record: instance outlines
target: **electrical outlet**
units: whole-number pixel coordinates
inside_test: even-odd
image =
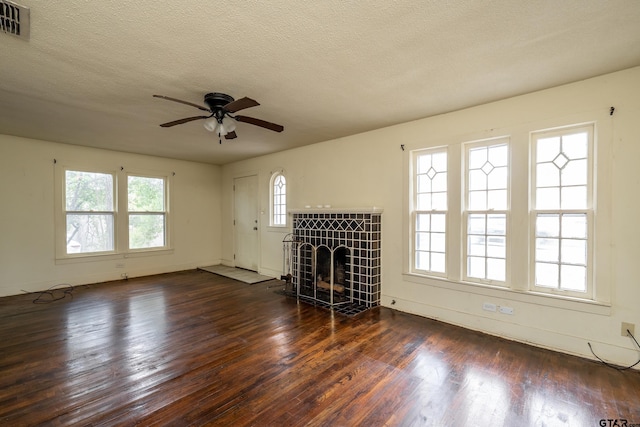
[[[497,308],[495,304],[485,302],[482,307],[483,309],[483,310],[487,311],[496,312],[496,310]]]
[[[503,314],[512,315],[513,315],[514,311],[514,309],[510,307],[504,306],[500,306],[499,308],[499,312]]]
[[[621,327],[621,336],[628,336],[628,334],[627,329],[633,335],[635,335],[634,326],[634,324],[630,323],[622,322]]]

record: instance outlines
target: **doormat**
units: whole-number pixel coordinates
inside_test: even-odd
[[[249,284],[254,284],[274,279],[272,277],[264,276],[252,271],[239,268],[236,268],[223,265],[212,265],[214,266],[200,267],[198,269],[240,281]]]

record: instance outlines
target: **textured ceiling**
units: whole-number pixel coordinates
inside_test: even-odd
[[[387,1],[348,2],[341,0],[308,1],[236,1],[187,0],[172,2],[113,0],[13,0],[31,9],[31,36],[28,42],[0,32],[0,133],[59,142],[220,164],[340,137],[476,105],[640,65],[640,0],[603,0]],[[240,122],[237,129],[238,139],[221,143],[197,121],[169,128],[160,128],[158,124],[202,113],[193,107],[151,97],[156,93],[201,104],[205,92],[225,92],[237,98],[249,96],[262,104],[241,113],[281,124],[286,128],[281,134]]]

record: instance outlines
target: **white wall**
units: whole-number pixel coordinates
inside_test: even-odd
[[[18,294],[24,291],[38,291],[64,282],[74,285],[121,279],[123,272],[132,277],[188,269],[220,262],[221,254],[220,228],[221,224],[221,168],[217,166],[34,140],[4,135],[0,135],[0,193],[2,202],[0,228],[0,296]],[[173,223],[174,251],[168,254],[132,257],[93,261],[56,262],[54,236],[54,159],[62,163],[99,165],[116,168],[120,166],[142,170],[165,172],[175,172],[171,189],[171,212]]]
[[[640,229],[638,225],[640,166],[640,67],[625,71],[451,113],[223,166],[222,258],[224,263],[233,264],[233,178],[254,174],[259,175],[261,211],[260,237],[262,250],[260,269],[265,274],[280,274],[282,263],[282,233],[268,228],[268,185],[271,172],[279,168],[284,168],[288,181],[289,208],[302,208],[306,205],[330,204],[334,207],[383,207],[382,304],[405,311],[520,341],[569,353],[592,357],[586,342],[591,342],[597,353],[608,360],[621,364],[632,364],[640,354],[629,337],[620,336],[621,321],[636,324],[636,335],[640,335]],[[594,304],[531,295],[527,292],[475,286],[459,282],[418,278],[405,274],[407,236],[406,225],[407,158],[410,149],[447,144],[455,149],[463,142],[501,135],[511,135],[513,146],[526,155],[530,131],[580,123],[596,120],[598,132],[597,183],[598,201],[596,211],[598,230],[596,242],[596,278],[600,303]],[[482,311],[483,301],[515,308],[514,316]],[[527,184],[528,170],[512,170],[513,181]],[[512,260],[512,269],[528,269],[528,260]],[[608,114],[611,106],[616,108],[614,116]],[[515,287],[526,288],[525,282]]]

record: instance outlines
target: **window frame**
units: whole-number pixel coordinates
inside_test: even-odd
[[[269,226],[276,228],[286,228],[289,224],[287,209],[288,203],[288,190],[289,184],[284,170],[281,169],[271,174],[269,185]],[[275,188],[276,180],[281,177],[284,181],[284,194],[276,194]],[[285,220],[282,224],[276,223],[275,219],[276,213],[276,206],[279,206],[285,211],[278,214]],[[277,196],[284,196],[285,203],[276,204],[275,197]]]
[[[410,203],[409,228],[410,232],[409,245],[409,272],[414,274],[446,278],[449,273],[449,204],[449,199],[450,155],[448,147],[444,146],[439,146],[415,150],[410,151],[410,168],[411,172],[410,185]],[[434,155],[442,152],[446,157],[446,180],[446,189],[445,193],[446,205],[446,209],[436,209],[426,210],[418,209],[418,159],[424,154]],[[418,254],[417,243],[417,234],[419,231],[417,225],[417,220],[419,214],[436,215],[444,215],[445,219],[444,246],[444,270],[442,272],[430,269],[418,269],[416,265],[416,258]],[[429,250],[424,252],[432,253],[434,251]]]
[[[91,163],[85,163],[77,162],[61,164],[56,160],[54,164],[54,216],[55,262],[60,263],[115,259],[132,256],[146,256],[156,254],[160,255],[173,252],[171,204],[172,173],[142,170],[126,170],[122,167],[111,168]],[[113,194],[114,209],[113,214],[113,233],[114,249],[110,251],[79,253],[68,253],[66,242],[67,237],[66,226],[66,171],[109,174],[114,179]],[[130,249],[129,244],[128,185],[128,175],[143,177],[158,178],[164,179],[165,215],[165,237],[164,246],[158,247]]]
[[[510,256],[510,241],[511,235],[510,231],[511,217],[511,155],[512,149],[510,136],[499,136],[493,138],[464,142],[461,155],[463,177],[461,222],[462,228],[460,245],[462,249],[461,254],[461,272],[462,280],[470,283],[503,287],[509,287],[511,281]],[[477,209],[469,209],[470,201],[470,158],[469,160],[471,150],[483,147],[495,147],[505,145],[507,149],[506,201],[505,209],[498,209],[487,207],[483,210]],[[469,219],[471,215],[485,215],[485,224],[489,215],[505,215],[505,246],[504,261],[505,265],[504,280],[499,280],[486,278],[487,274],[486,269],[487,259],[492,258],[485,253],[483,257],[485,261],[485,279],[469,275]],[[491,236],[485,229],[485,237]],[[485,191],[489,191],[488,186]]]
[[[169,232],[169,195],[168,186],[169,177],[165,175],[136,172],[126,172],[126,194],[124,197],[126,200],[126,227],[123,227],[126,234],[126,251],[131,253],[136,252],[146,252],[170,249]],[[163,211],[131,211],[129,208],[129,202],[128,198],[129,192],[129,177],[160,179],[163,181]],[[131,215],[162,215],[164,223],[163,238],[164,245],[160,246],[156,246],[141,248],[131,248],[130,235],[131,220],[130,219]]]
[[[540,130],[530,132],[530,154],[529,158],[530,168],[530,174],[529,247],[530,256],[529,261],[530,268],[529,275],[529,290],[537,293],[591,300],[595,300],[594,271],[595,258],[594,251],[594,241],[596,233],[595,224],[595,162],[597,126],[595,122],[582,123]],[[584,130],[587,134],[587,174],[586,205],[584,209],[537,209],[537,141],[543,138],[568,135],[579,133]],[[559,215],[561,220],[562,215],[573,214],[585,215],[586,219],[586,277],[585,292],[566,289],[562,289],[560,284],[555,288],[536,285],[536,245],[537,241],[536,226],[538,215],[546,215]],[[558,265],[564,265],[560,259]],[[562,235],[557,238],[562,242]]]

